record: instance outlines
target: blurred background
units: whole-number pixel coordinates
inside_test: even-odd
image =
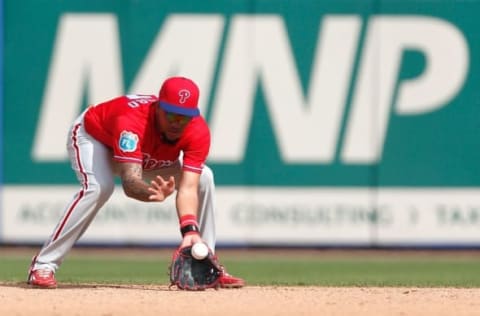
[[[363,0],[229,0],[205,1],[108,0],[2,0],[1,4],[0,61],[1,72],[0,97],[1,150],[0,245],[42,245],[60,218],[63,207],[79,188],[65,149],[67,131],[74,118],[88,106],[126,93],[156,94],[166,76],[181,75],[194,79],[201,88],[201,111],[211,127],[212,145],[208,163],[215,173],[217,188],[217,230],[219,247],[452,248],[480,248],[480,179],[479,175],[480,53],[480,0]],[[180,239],[173,198],[162,204],[139,203],[125,197],[119,187],[78,244],[97,246],[129,246],[164,247],[177,245]]]

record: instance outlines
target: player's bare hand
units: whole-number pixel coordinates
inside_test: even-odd
[[[148,189],[151,194],[149,197],[150,202],[151,201],[159,201],[159,202],[163,201],[170,195],[175,191],[175,180],[173,176],[169,176],[171,177],[166,182],[161,176],[157,176],[154,180],[151,181],[151,185]]]
[[[198,242],[203,242],[203,241],[199,234],[195,233],[196,234],[189,234],[184,237],[183,238],[179,248],[182,248],[187,246],[191,246],[194,244]]]

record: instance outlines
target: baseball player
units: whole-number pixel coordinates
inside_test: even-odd
[[[210,141],[210,133],[206,122],[199,112],[198,106],[199,90],[197,86],[192,80],[182,77],[171,77],[164,81],[158,95],[125,95],[90,107],[77,118],[69,132],[67,146],[71,164],[81,185],[80,189],[66,206],[63,214],[52,234],[32,261],[28,274],[28,283],[37,288],[56,288],[55,273],[70,250],[86,230],[98,212],[114,191],[114,176],[120,177],[124,193],[130,198],[147,202],[162,202],[176,190],[176,207],[182,239],[179,248],[203,241],[214,251],[215,247],[214,198],[214,181],[211,169],[204,165],[209,151]],[[244,286],[244,281],[229,274],[223,269],[220,278],[219,285],[224,288]]]

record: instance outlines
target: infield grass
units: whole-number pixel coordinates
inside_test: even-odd
[[[219,254],[222,262],[231,274],[243,277],[249,285],[318,286],[342,286],[435,287],[480,287],[480,252],[467,255],[427,253],[370,253],[344,252],[340,254],[318,251],[243,251],[239,252],[219,250]],[[146,252],[134,252],[114,250],[87,252],[79,250],[71,253],[57,273],[58,282],[79,284],[90,283],[113,284],[168,284],[168,268],[171,252],[150,250]],[[13,253],[0,250],[0,282],[25,282],[31,254]]]

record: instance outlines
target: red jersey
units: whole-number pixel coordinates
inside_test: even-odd
[[[84,118],[84,125],[87,132],[96,139],[113,150],[113,157],[116,162],[135,162],[142,163],[143,169],[150,170],[170,166],[178,159],[181,152],[183,152],[183,170],[200,173],[207,158],[210,146],[210,133],[207,123],[201,116],[193,117],[185,128],[183,133],[177,142],[171,143],[165,141],[155,125],[155,114],[158,98],[153,95],[125,95],[91,107],[86,112]]]

